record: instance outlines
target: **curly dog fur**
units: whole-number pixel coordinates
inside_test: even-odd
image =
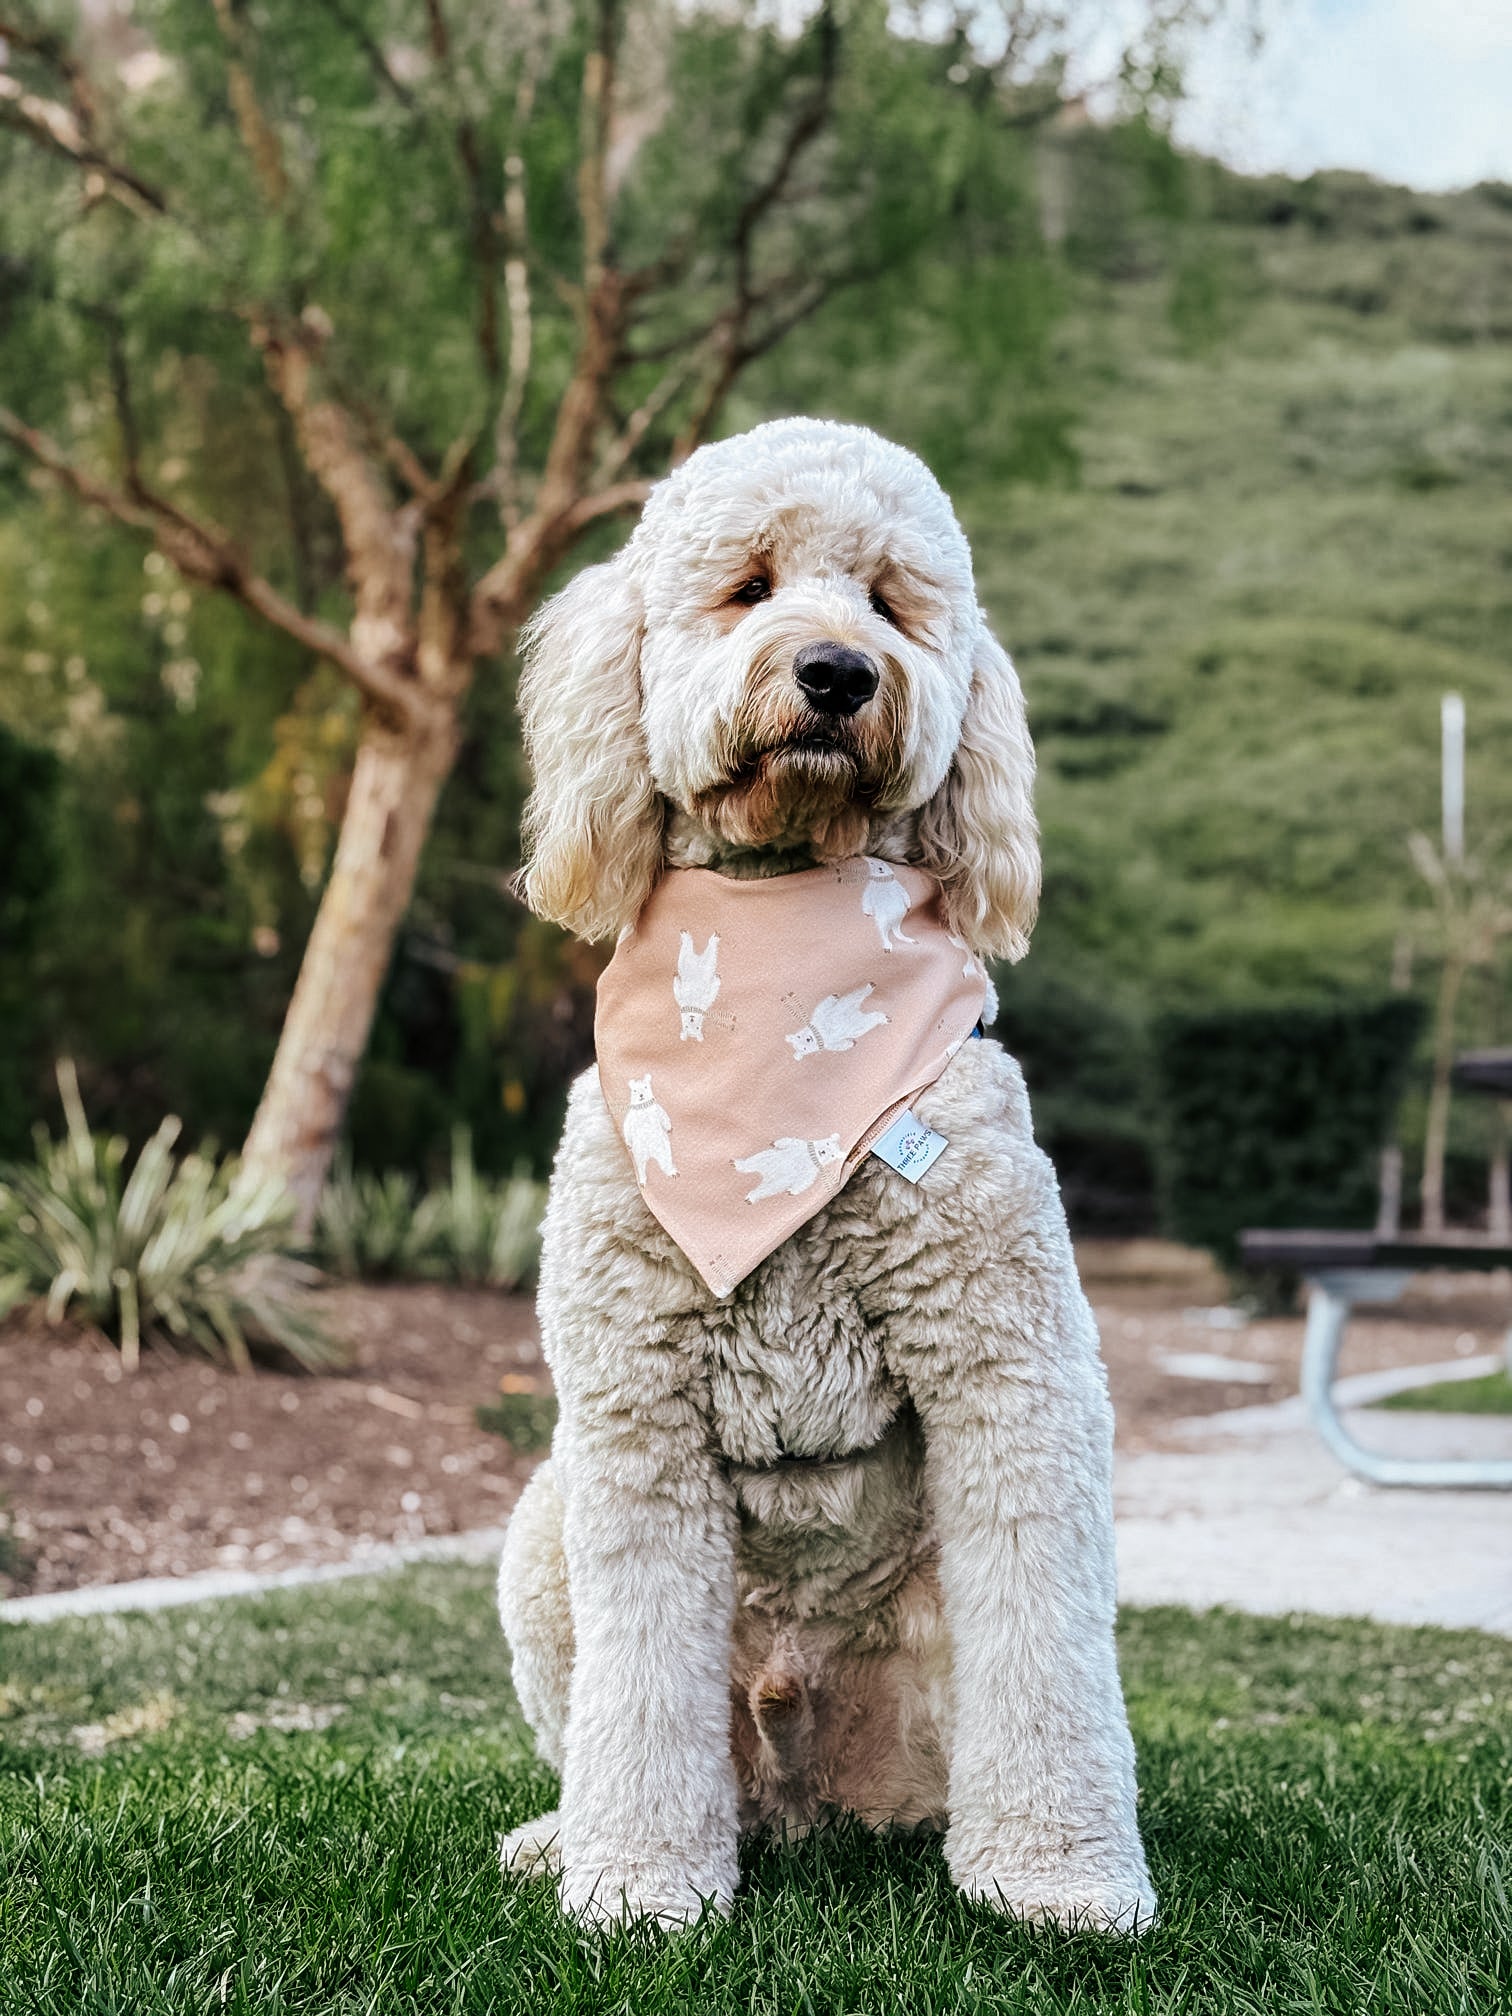
[[[1093,1318],[1079,1285],[1053,1170],[1035,1144],[1020,1071],[994,1041],[966,1044],[914,1109],[951,1147],[918,1188],[869,1158],[835,1198],[725,1299],[715,1299],[645,1207],[591,1070],[574,1085],[545,1220],[539,1314],[561,1408],[552,1457],[528,1484],[507,1535],[498,1592],[519,1698],[543,1756],[562,1772],[561,1808],[505,1838],[506,1871],[556,1873],[565,1909],[592,1921],[686,1923],[706,1905],[729,1909],[743,1831],[805,1828],[847,1812],[873,1825],[940,1828],[954,1881],[1013,1916],[1131,1931],[1152,1921],[1155,1905],[1136,1823],[1134,1762],[1115,1659],[1110,1407]],[[968,546],[945,496],[917,458],[858,427],[785,420],[699,451],[656,490],[622,554],[583,573],[542,611],[530,637],[521,705],[536,784],[527,819],[529,897],[539,912],[593,938],[631,922],[666,863],[764,875],[858,853],[927,867],[943,882],[952,930],[984,958],[1022,954],[1039,893],[1031,747],[1017,677],[977,607]],[[795,677],[794,656],[817,642],[859,654],[876,673],[875,691],[852,715],[819,720]]]

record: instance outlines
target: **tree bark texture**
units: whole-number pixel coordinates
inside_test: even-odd
[[[398,930],[411,898],[421,853],[458,743],[450,710],[441,720],[398,732],[371,722],[358,750],[334,863],[306,948],[272,1067],[243,1153],[248,1166],[281,1175],[295,1197],[298,1230],[309,1233],[365,1049]]]

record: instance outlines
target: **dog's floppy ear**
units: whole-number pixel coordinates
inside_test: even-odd
[[[524,815],[524,891],[534,912],[590,940],[612,935],[635,918],[653,885],[661,863],[663,808],[651,780],[641,724],[639,669],[642,617],[639,595],[620,564],[612,562],[588,568],[542,607],[525,632],[520,701],[525,747],[533,775],[533,790]]]
[[[982,956],[1016,960],[1024,956],[1037,911],[1040,883],[1038,832],[1032,801],[1035,761],[1021,688],[1010,659],[990,633],[983,618],[973,662],[972,682],[958,746],[945,782],[920,815],[922,862],[942,881],[950,926]]]

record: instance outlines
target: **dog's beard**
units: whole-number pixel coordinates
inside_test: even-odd
[[[748,705],[734,723],[725,749],[720,780],[698,794],[692,810],[734,846],[754,849],[808,847],[820,861],[845,858],[864,848],[874,812],[884,807],[897,782],[898,708],[885,689],[877,704],[859,716],[837,721],[808,712]]]

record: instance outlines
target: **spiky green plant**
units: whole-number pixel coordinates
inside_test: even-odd
[[[411,1178],[396,1170],[380,1174],[354,1172],[348,1159],[340,1162],[323,1196],[315,1232],[316,1252],[322,1266],[350,1278],[426,1278],[513,1289],[530,1279],[537,1261],[544,1186],[521,1174],[495,1181],[477,1172],[469,1130],[460,1126],[453,1132],[450,1174],[444,1185],[422,1192]]]
[[[413,1278],[445,1271],[440,1257],[440,1222],[445,1210],[445,1193],[419,1194],[416,1182],[399,1170],[378,1174],[354,1171],[348,1155],[341,1156],[323,1194],[315,1228],[315,1251],[322,1267],[350,1279]]]
[[[539,1252],[539,1226],[544,1204],[544,1186],[519,1173],[497,1183],[477,1174],[469,1130],[461,1125],[453,1130],[450,1182],[445,1189],[430,1194],[441,1206],[438,1229],[448,1273],[457,1280],[507,1289],[517,1287],[533,1273]]]
[[[292,1203],[277,1180],[249,1178],[236,1163],[204,1152],[174,1156],[181,1123],[170,1115],[145,1145],[127,1176],[125,1140],[95,1136],[90,1130],[71,1061],[63,1060],[57,1072],[67,1126],[61,1142],[38,1130],[35,1162],[0,1169],[0,1316],[24,1302],[41,1303],[50,1322],[76,1312],[117,1342],[127,1368],[136,1366],[144,1338],[165,1341],[247,1368],[253,1342],[275,1342],[313,1370],[336,1362],[341,1354],[313,1314],[307,1293],[316,1276],[292,1256]]]

